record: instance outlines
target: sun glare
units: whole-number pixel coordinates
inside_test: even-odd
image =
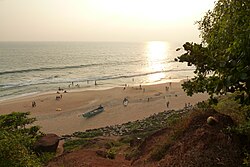
[[[159,60],[163,60],[165,58],[167,50],[167,44],[166,42],[158,41],[151,41],[153,42],[148,42],[147,45],[147,50],[148,48],[147,55],[149,60],[154,61]]]
[[[147,52],[148,68],[149,70],[157,73],[150,75],[149,74],[149,79],[152,83],[152,81],[156,81],[160,80],[160,79],[165,77],[165,74],[163,73],[158,73],[158,72],[163,71],[165,67],[164,66],[162,62],[165,61],[167,55],[168,45],[166,42],[158,41],[147,42]]]

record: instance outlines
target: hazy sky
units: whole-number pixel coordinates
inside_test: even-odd
[[[196,25],[194,25],[195,21],[200,20],[206,11],[213,8],[215,0],[0,0],[0,41],[142,41],[161,40],[174,42],[187,41],[198,41],[199,32]]]

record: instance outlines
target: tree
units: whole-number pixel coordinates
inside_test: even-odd
[[[39,131],[39,127],[35,126],[32,126],[26,129],[26,125],[28,125],[34,122],[36,118],[28,118],[29,113],[23,113],[13,112],[13,113],[6,115],[0,115],[0,166],[4,167],[8,167],[10,166],[15,167],[20,167],[22,166],[29,167],[41,166],[40,160],[38,158],[35,154],[33,150],[33,145],[37,138],[41,135]]]
[[[189,66],[194,65],[196,68],[194,72],[196,76],[182,85],[187,94],[191,96],[193,93],[204,92],[208,92],[212,99],[214,94],[225,94],[228,92],[235,92],[240,90],[241,94],[239,97],[242,103],[246,104],[250,104],[250,1],[236,0],[218,0],[213,10],[207,12],[205,16],[198,23],[201,34],[202,40],[201,44],[187,42],[183,45],[185,53],[178,57],[175,61],[183,62],[187,62]]]

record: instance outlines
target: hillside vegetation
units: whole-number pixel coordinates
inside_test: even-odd
[[[90,130],[86,132],[77,132],[71,135],[67,135],[64,146],[65,152],[60,156],[49,162],[48,166],[117,166],[121,165],[126,166],[147,166],[151,167],[156,166],[243,166],[249,166],[249,142],[250,137],[249,120],[245,118],[249,111],[248,107],[236,103],[234,108],[227,109],[228,104],[235,103],[233,95],[221,98],[218,104],[212,106],[204,102],[199,104],[192,109],[159,113],[140,121],[131,122],[125,124]],[[212,116],[217,120],[214,124],[207,124],[207,117]]]

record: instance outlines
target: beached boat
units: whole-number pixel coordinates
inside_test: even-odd
[[[83,114],[82,113],[83,117],[84,117],[88,118],[96,115],[104,111],[104,107],[100,105],[99,107],[95,109],[90,111]]]

